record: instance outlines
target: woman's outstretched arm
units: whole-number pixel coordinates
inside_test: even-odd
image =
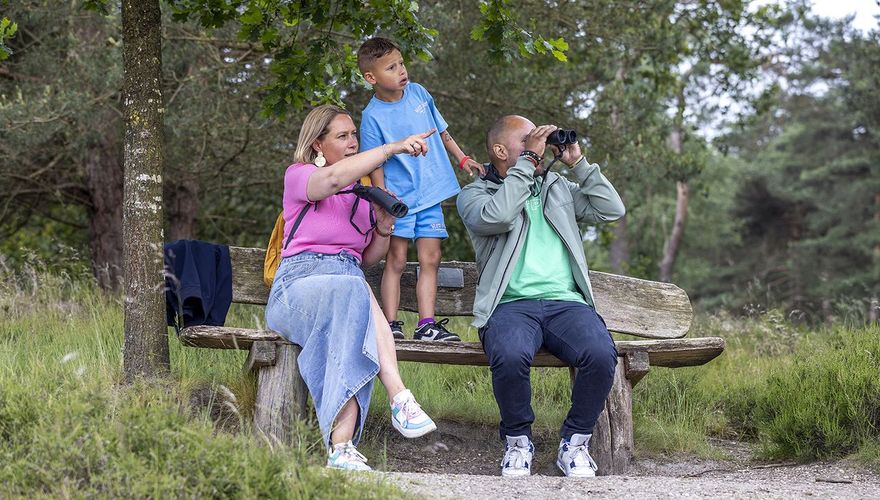
[[[409,154],[415,156],[427,154],[428,148],[426,138],[435,133],[435,128],[427,132],[410,136],[402,140],[380,146],[342,159],[329,166],[319,169],[309,176],[307,187],[307,198],[312,201],[318,201],[333,195],[374,170],[385,162],[391,155],[400,154]]]

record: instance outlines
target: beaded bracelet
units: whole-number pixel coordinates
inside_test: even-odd
[[[536,152],[529,150],[525,150],[519,155],[522,157],[528,157],[537,161],[541,161],[541,156],[536,153]]]
[[[535,168],[537,168],[539,161],[531,157],[526,155],[522,155],[521,158],[523,158],[527,160],[532,163]]]
[[[538,154],[533,151],[529,150],[524,150],[519,156],[528,160],[533,163],[536,169],[541,160],[541,158]]]

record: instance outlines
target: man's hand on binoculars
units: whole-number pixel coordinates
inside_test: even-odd
[[[575,142],[576,143],[563,145],[564,149],[560,160],[569,166],[573,166],[579,160],[582,155],[581,149],[579,143]],[[559,152],[560,146],[552,145],[551,146],[554,156],[559,156]]]
[[[532,130],[525,138],[525,149],[535,152],[540,156],[543,156],[546,145],[547,137],[559,127],[552,125],[541,125]]]

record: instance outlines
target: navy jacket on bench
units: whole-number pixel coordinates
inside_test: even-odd
[[[194,240],[179,240],[164,245],[166,312],[167,324],[179,330],[184,327],[198,325],[223,326],[232,300],[232,280],[231,263],[228,246],[215,244]]]

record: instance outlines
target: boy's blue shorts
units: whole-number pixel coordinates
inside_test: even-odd
[[[398,237],[411,239],[426,238],[435,238],[444,239],[448,237],[442,210],[439,203],[416,213],[412,213],[402,218],[396,219],[393,235]]]

